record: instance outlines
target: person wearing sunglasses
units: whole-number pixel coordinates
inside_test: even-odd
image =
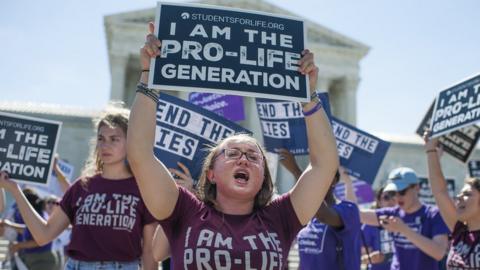
[[[391,233],[381,227],[362,224],[362,229],[365,239],[365,246],[362,253],[362,263],[367,264],[367,270],[389,270],[393,259],[394,246],[393,245],[393,238]],[[376,199],[375,203],[372,207],[376,209],[388,207],[394,207],[397,205],[396,198],[396,192],[392,191],[384,192],[384,186],[376,192]],[[366,248],[368,248],[368,253],[366,252]]]
[[[425,146],[428,163],[429,180],[435,200],[440,210],[440,212],[452,234],[452,238],[450,245],[449,253],[447,257],[447,269],[480,269],[480,178],[467,178],[465,184],[453,202],[448,193],[447,184],[441,168],[438,146],[438,139],[428,139],[428,133],[424,135],[425,142]]]
[[[291,244],[297,233],[312,218],[322,202],[332,182],[339,163],[335,141],[330,124],[321,103],[315,99],[303,105],[309,145],[311,165],[305,170],[295,186],[287,193],[272,200],[273,184],[264,151],[256,139],[246,134],[232,135],[219,142],[211,148],[203,162],[203,166],[197,187],[198,197],[176,184],[169,170],[153,154],[152,147],[155,137],[155,115],[159,92],[146,87],[149,72],[150,60],[160,56],[160,50],[166,49],[154,34],[154,24],[150,23],[145,45],[141,48],[141,76],[130,117],[130,126],[127,137],[127,152],[129,161],[144,200],[152,215],[159,220],[170,246],[173,269],[284,269]],[[311,90],[315,90],[318,74],[312,53],[305,49],[298,63],[298,74],[308,76]]]
[[[393,237],[395,250],[392,263],[390,267],[391,270],[401,270],[405,269],[412,270],[428,269],[435,270],[439,269],[438,261],[442,260],[446,253],[448,244],[448,236],[449,231],[442,218],[437,207],[423,204],[419,199],[419,181],[415,171],[410,168],[402,167],[389,172],[388,183],[385,187],[383,193],[395,193],[398,206],[393,207],[381,208],[374,210],[361,210],[361,217],[362,223],[374,226],[380,226],[392,233]]]

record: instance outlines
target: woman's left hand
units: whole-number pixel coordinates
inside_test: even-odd
[[[315,64],[314,60],[314,54],[307,49],[306,49],[302,51],[302,57],[298,62],[299,67],[298,70],[301,74],[310,76],[309,77],[310,94],[311,93],[312,93],[316,90],[318,77],[318,68]]]
[[[16,182],[10,179],[8,173],[4,171],[0,171],[0,188],[4,188],[8,191],[11,191],[15,189],[18,185]]]

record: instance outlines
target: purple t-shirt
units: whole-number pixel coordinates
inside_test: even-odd
[[[450,249],[447,260],[447,270],[467,270],[480,269],[480,230],[474,231],[469,231],[467,226],[461,222],[457,222],[453,231],[452,235],[452,239]]]
[[[369,264],[368,267],[369,270],[389,270],[392,261],[394,249],[393,244],[393,239],[389,232],[379,227],[366,225],[362,225],[362,229],[365,239],[365,244],[372,252],[377,251],[381,252],[384,256],[384,261],[380,263],[374,264]]]
[[[319,222],[315,217],[310,221],[308,225],[299,232],[297,239],[299,249],[300,263],[300,269],[340,269],[338,260],[343,257],[343,270],[360,270],[360,234],[361,227],[358,207],[354,204],[343,200],[342,202],[332,206],[342,219],[344,226],[341,231]],[[337,254],[336,249],[338,241],[343,242],[343,253],[341,257]]]
[[[426,237],[431,239],[438,235],[445,235],[449,234],[449,231],[438,211],[438,207],[427,205],[423,205],[420,209],[413,213],[409,214],[405,213],[400,207],[386,208],[377,209],[376,212],[377,216],[395,216],[400,218],[414,231]],[[395,247],[395,251],[390,270],[406,269],[411,270],[425,270],[423,269],[435,270],[439,269],[437,261],[419,249],[404,236],[399,233],[391,233],[393,237]]]
[[[289,194],[285,194],[274,200],[267,206],[248,215],[233,215],[223,214],[212,207],[202,202],[191,193],[180,187],[179,197],[172,215],[164,220],[160,221],[170,244],[173,269],[253,269],[284,269],[287,261],[287,257],[293,240],[301,225],[291,203]]]
[[[118,180],[112,180],[104,179],[98,174],[89,179],[86,185],[81,180],[77,180],[65,193],[60,203],[62,209],[68,217],[72,226],[71,241],[67,248],[67,255],[75,259],[85,261],[132,261],[138,259],[142,253],[141,243],[144,226],[156,221],[148,211],[142,199],[134,177]]]

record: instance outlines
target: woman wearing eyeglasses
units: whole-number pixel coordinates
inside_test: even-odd
[[[480,269],[480,179],[476,178],[470,178],[465,181],[465,185],[457,196],[455,203],[448,194],[447,184],[441,168],[440,159],[437,151],[438,143],[438,139],[428,139],[428,132],[424,137],[426,142],[425,146],[428,164],[429,179],[433,195],[438,206],[441,214],[446,224],[452,233],[452,239],[450,243],[450,248],[447,260],[447,269]]]
[[[211,148],[204,162],[198,186],[198,198],[184,188],[177,186],[169,171],[153,154],[152,148],[155,130],[156,92],[139,84],[130,119],[130,127],[127,138],[127,150],[129,161],[135,175],[143,198],[149,210],[160,222],[170,245],[171,258],[174,269],[284,269],[291,244],[297,233],[313,216],[323,200],[338,167],[338,159],[335,141],[328,119],[321,106],[316,100],[303,106],[308,133],[311,165],[304,172],[296,185],[287,193],[272,201],[273,185],[264,152],[255,138],[245,135],[232,135]],[[150,33],[144,46],[141,50],[142,71],[140,83],[146,84],[151,57],[158,57],[161,43],[153,34],[155,28],[150,24]],[[318,70],[313,61],[313,54],[306,49],[298,63],[300,73],[309,76],[311,90],[316,86]]]
[[[362,223],[374,226],[381,226],[393,235],[395,250],[393,260],[390,269],[393,270],[404,270],[402,269],[415,270],[430,269],[434,270],[439,269],[438,261],[442,260],[447,251],[448,241],[447,235],[449,231],[438,211],[438,207],[422,204],[418,197],[419,189],[419,181],[414,171],[409,168],[403,167],[392,170],[389,175],[389,182],[385,187],[384,192],[395,192],[398,206],[391,208],[382,208],[374,210],[361,210],[361,219]]]

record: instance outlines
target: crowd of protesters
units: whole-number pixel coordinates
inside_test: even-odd
[[[335,139],[321,101],[314,95],[310,102],[303,104],[309,148],[309,165],[302,171],[291,153],[284,149],[280,150],[280,162],[294,177],[296,182],[288,192],[274,196],[274,180],[269,172],[263,147],[250,135],[238,134],[227,137],[209,149],[196,186],[187,166],[180,163],[177,168],[168,168],[153,155],[152,146],[155,136],[155,113],[159,92],[147,87],[151,59],[160,56],[161,41],[154,34],[153,24],[149,24],[149,32],[140,53],[142,71],[131,111],[112,106],[96,121],[94,141],[89,159],[80,177],[70,185],[60,171],[55,169],[66,193],[60,198],[50,196],[43,200],[32,190],[10,180],[7,172],[0,172],[0,187],[11,194],[15,202],[10,214],[0,224],[4,236],[11,240],[12,265],[20,269],[158,269],[158,262],[163,261],[163,268],[178,269],[287,269],[289,252],[293,242],[298,244],[301,269],[328,269],[355,270],[364,265],[370,269],[480,269],[480,179],[468,179],[457,197],[450,199],[440,163],[440,151],[437,140],[425,138],[425,149],[430,183],[437,206],[423,204],[419,198],[419,179],[413,169],[402,167],[390,171],[387,183],[377,193],[375,205],[370,209],[359,208],[350,177],[340,168]],[[298,73],[308,76],[311,90],[315,90],[319,73],[310,50],[304,50],[298,64]],[[342,200],[334,195],[335,186],[340,180],[346,183],[346,197]],[[1,211],[5,208],[2,192]]]

